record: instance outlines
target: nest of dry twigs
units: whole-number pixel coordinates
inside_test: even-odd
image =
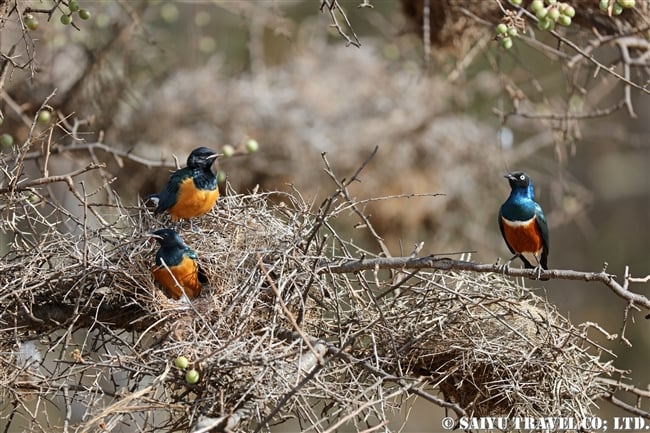
[[[546,301],[505,277],[492,274],[395,269],[339,273],[332,265],[373,255],[342,239],[331,224],[338,215],[361,211],[343,183],[336,181],[339,189],[315,210],[294,193],[264,193],[236,194],[230,191],[210,214],[178,227],[186,242],[196,251],[211,283],[192,304],[168,299],[152,280],[150,273],[156,246],[146,238],[149,231],[169,223],[153,217],[147,208],[92,203],[72,185],[72,191],[84,211],[78,217],[64,210],[40,190],[7,193],[5,216],[0,228],[14,237],[0,266],[1,334],[0,392],[4,406],[15,408],[5,422],[35,431],[50,431],[64,424],[76,432],[110,429],[120,425],[147,431],[166,429],[263,430],[294,417],[303,429],[326,432],[346,422],[359,428],[385,423],[401,397],[414,394],[460,415],[589,416],[604,387],[597,379],[615,371],[599,357],[601,349],[587,337],[587,327],[577,328],[558,314]],[[184,372],[172,365],[178,355],[186,356],[201,375],[198,384],[188,385]],[[44,405],[59,412],[57,417],[29,416]]]
[[[454,402],[474,416],[564,416],[582,419],[590,414],[594,401],[589,397],[603,392],[595,378],[600,375],[609,373],[609,369],[598,360],[598,356],[589,355],[586,351],[592,344],[586,336],[585,329],[577,329],[540,298],[507,279],[493,275],[427,273],[417,276],[408,289],[415,292],[400,302],[399,297],[395,303],[399,305],[389,321],[389,329],[400,329],[381,339],[396,342],[403,363],[408,369],[425,375],[440,389],[446,400]]]

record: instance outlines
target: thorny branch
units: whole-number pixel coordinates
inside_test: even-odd
[[[37,186],[58,182],[64,182],[68,184],[72,183],[72,178],[80,175],[86,172],[97,169],[107,167],[104,163],[92,163],[84,167],[66,174],[53,176],[47,176],[31,180],[27,182],[19,184],[14,187],[10,187],[0,188],[0,194],[5,194],[11,192],[17,192],[27,190]]]
[[[568,67],[573,68],[581,61],[587,61],[596,67],[596,73],[602,71],[613,76],[623,83],[624,91],[623,104],[627,109],[630,117],[637,118],[633,107],[631,89],[634,88],[650,96],[650,88],[647,82],[642,85],[631,80],[631,66],[650,68],[650,43],[640,37],[630,36],[625,34],[616,36],[604,37],[598,35],[585,47],[580,47],[577,43],[555,30],[549,32],[561,43],[571,48],[576,54],[571,57],[559,51],[528,36],[522,36],[522,39],[527,41],[542,50],[549,51],[564,58]],[[606,65],[600,61],[593,55],[593,50],[605,44],[614,43],[618,48],[621,55],[620,59],[623,69],[622,73],[617,72],[614,68]],[[534,14],[524,8],[517,7],[520,13],[525,15],[534,22],[538,21]],[[630,47],[639,48],[641,53],[636,59],[630,55]],[[640,29],[640,32],[647,31],[647,29]],[[619,107],[620,103],[614,106]],[[587,113],[586,117],[591,117]]]
[[[53,145],[47,155],[56,155],[68,153],[85,152],[91,152],[95,150],[100,150],[109,154],[117,161],[118,165],[123,166],[122,158],[149,168],[156,167],[178,168],[179,164],[177,160],[173,158],[168,158],[152,159],[141,156],[133,152],[133,150],[124,150],[117,147],[108,145],[102,142],[85,142],[81,143],[76,143],[68,145]],[[39,151],[32,151],[24,154],[24,160],[31,160],[43,158],[43,152]],[[242,156],[246,153],[241,151],[234,154],[233,157]],[[0,161],[5,162],[10,158],[6,156],[0,158]]]
[[[387,246],[379,234],[375,230],[368,218],[359,208],[356,204],[355,200],[352,199],[348,190],[348,186],[354,182],[359,181],[359,175],[366,165],[376,154],[379,148],[376,146],[368,157],[347,182],[343,179],[339,181],[334,173],[325,153],[321,154],[325,167],[325,171],[332,180],[338,187],[335,194],[330,197],[336,197],[339,193],[344,197],[346,202],[351,204],[352,209],[357,216],[359,217],[363,224],[370,232],[373,237],[377,242],[381,249],[383,254],[389,257],[391,255]]]
[[[483,264],[430,255],[423,257],[402,257],[378,258],[351,260],[342,263],[330,264],[322,264],[318,272],[345,273],[379,269],[426,269],[449,270],[496,273],[502,273],[510,276],[536,279],[538,270],[534,269],[510,268],[503,269],[500,264]],[[618,296],[631,303],[650,310],[650,299],[640,294],[629,291],[628,287],[631,276],[625,275],[625,283],[622,285],[617,282],[614,275],[603,272],[584,272],[569,270],[554,270],[542,270],[540,277],[548,277],[549,279],[595,281],[603,283]]]
[[[322,13],[326,8],[332,20],[331,26],[336,29],[340,36],[344,38],[348,46],[352,45],[359,48],[361,44],[348,18],[344,9],[339,4],[339,0],[322,0],[320,8]],[[345,29],[341,26],[337,12],[344,21]],[[367,8],[370,3],[365,2],[360,5]]]
[[[344,179],[339,181],[333,173],[327,162],[326,153],[322,153],[321,155],[326,165],[326,172],[332,177],[339,188],[337,189],[320,204],[317,217],[316,218],[316,223],[311,229],[306,237],[304,250],[307,251],[313,240],[327,220],[327,215],[334,215],[333,207],[337,200],[341,195],[345,196],[347,193],[346,188],[353,183],[359,180],[358,176],[365,167],[376,154],[379,147],[375,147],[371,153],[348,180]]]

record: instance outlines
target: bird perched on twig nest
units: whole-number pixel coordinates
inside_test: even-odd
[[[170,179],[159,194],[153,194],[147,197],[158,202],[154,214],[158,215],[166,211],[171,215],[173,221],[198,217],[206,213],[212,209],[218,200],[219,194],[217,179],[211,168],[214,161],[222,155],[206,147],[200,147],[193,150],[188,157],[187,166],[178,170],[171,174]]]
[[[156,265],[152,270],[154,279],[164,287],[169,296],[175,299],[180,299],[184,293],[190,299],[199,297],[203,285],[207,283],[207,278],[196,261],[197,255],[190,247],[186,245],[178,233],[172,229],[166,228],[152,232],[151,236],[157,240],[161,246],[156,255]]]

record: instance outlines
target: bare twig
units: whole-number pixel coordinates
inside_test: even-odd
[[[378,147],[375,147],[369,156],[361,165],[353,175],[348,182],[338,180],[331,167],[325,153],[321,154],[326,168],[325,171],[336,184],[338,188],[337,190],[345,199],[350,205],[355,213],[362,221],[364,225],[370,232],[379,245],[384,255],[388,257],[391,255],[388,248],[381,237],[376,231],[365,214],[360,211],[355,201],[351,199],[347,187],[354,182],[359,180],[359,175],[369,161],[374,157],[378,150]]]
[[[332,21],[331,26],[335,28],[341,37],[345,38],[347,46],[352,45],[359,48],[361,44],[348,19],[344,9],[339,4],[337,0],[322,0],[320,8],[321,12],[325,9],[327,9]],[[343,20],[344,20],[346,29],[344,30],[339,22],[339,19],[336,13],[338,11]]]
[[[173,162],[168,159],[149,159],[133,154],[131,150],[122,150],[118,148],[110,146],[100,142],[94,142],[90,143],[79,143],[63,146],[53,146],[50,150],[50,155],[78,152],[87,152],[95,150],[100,150],[108,153],[117,159],[124,158],[147,167],[166,167],[175,168],[176,166]],[[34,151],[25,153],[24,160],[30,160],[43,157],[43,153],[39,151]],[[4,161],[6,158],[0,158],[0,161]]]
[[[11,192],[19,192],[42,185],[58,182],[63,182],[70,183],[74,177],[78,176],[86,172],[97,169],[106,167],[106,165],[102,163],[98,164],[92,163],[85,167],[63,175],[49,176],[34,179],[24,183],[20,183],[13,187],[0,188],[0,194],[5,194]]]
[[[377,269],[423,269],[454,270],[478,272],[501,273],[511,276],[537,279],[537,269],[509,268],[505,269],[497,264],[483,264],[438,257],[432,255],[418,258],[408,257],[376,258],[352,260],[342,263],[324,265],[318,272],[346,273]],[[614,276],[603,271],[599,272],[582,272],[570,270],[543,270],[540,276],[545,278],[554,279],[590,281],[601,282],[611,289],[617,296],[634,304],[650,310],[650,300],[643,295],[631,292],[616,281]]]

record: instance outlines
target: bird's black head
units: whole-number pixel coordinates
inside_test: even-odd
[[[180,236],[175,230],[168,228],[164,228],[151,232],[150,236],[154,238],[159,242],[162,247],[170,247],[177,246],[181,247],[185,244]]]
[[[191,168],[205,168],[210,167],[215,160],[220,156],[220,154],[208,148],[204,147],[200,147],[193,150],[188,157],[187,162],[187,166]]]
[[[514,172],[508,173],[503,177],[507,178],[512,189],[520,188],[522,189],[526,189],[530,186],[531,181],[530,177],[523,172],[517,171],[519,172]]]

